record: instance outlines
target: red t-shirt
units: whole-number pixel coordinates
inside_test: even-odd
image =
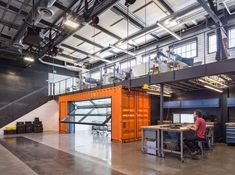
[[[196,122],[195,123],[198,128],[196,131],[196,136],[205,139],[203,138],[207,138],[205,137],[206,129],[206,123],[204,119],[202,118],[197,117]]]

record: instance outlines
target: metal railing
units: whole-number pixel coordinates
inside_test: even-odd
[[[124,69],[121,68],[121,64],[124,60],[128,60],[133,59],[133,56],[126,56],[126,59],[116,61],[110,64],[100,66],[86,72],[80,74],[79,78],[74,77],[59,81],[54,83],[50,83],[50,95],[59,95],[91,88],[96,87],[101,87],[104,85],[113,85],[126,79],[130,80],[145,76],[150,75],[182,69],[210,63],[217,62],[216,58],[216,52],[209,53],[209,47],[208,38],[213,31],[214,33],[216,29],[206,30],[184,38],[180,41],[166,42],[160,45],[157,49],[155,43],[151,48],[147,49],[144,48],[136,54],[136,58],[139,62],[133,66],[130,64]],[[192,41],[195,41],[197,46],[196,47],[196,56],[188,59],[193,59],[193,64],[188,65],[181,61],[175,59],[177,58],[173,56],[168,59],[161,56],[161,57],[156,58],[160,49],[166,55],[171,55],[165,51],[168,50],[174,50],[174,48],[178,48],[179,45],[185,44]],[[229,48],[230,55],[229,59],[235,58],[235,48]],[[94,76],[94,72],[99,72],[99,76]],[[179,62],[183,64],[180,66]]]

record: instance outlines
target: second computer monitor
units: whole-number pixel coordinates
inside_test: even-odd
[[[192,114],[181,114],[181,123],[188,123],[186,124],[190,123],[188,124],[194,123],[194,115]]]
[[[173,114],[173,123],[175,124],[180,123],[184,124],[183,123],[187,124],[191,124],[194,123],[194,115],[192,114]]]

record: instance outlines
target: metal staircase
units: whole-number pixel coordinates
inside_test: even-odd
[[[52,97],[48,96],[48,86],[45,86],[32,92],[0,108],[0,128],[1,128],[17,119],[30,112],[49,101]]]

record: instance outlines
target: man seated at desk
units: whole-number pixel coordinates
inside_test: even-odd
[[[204,119],[202,117],[202,113],[200,111],[196,110],[194,113],[194,117],[196,118],[195,124],[187,127],[192,130],[195,131],[195,136],[194,136],[191,138],[185,139],[185,143],[189,148],[191,151],[191,153],[193,156],[199,153],[200,151],[200,149],[198,145],[198,141],[205,141],[206,137],[206,123]]]

